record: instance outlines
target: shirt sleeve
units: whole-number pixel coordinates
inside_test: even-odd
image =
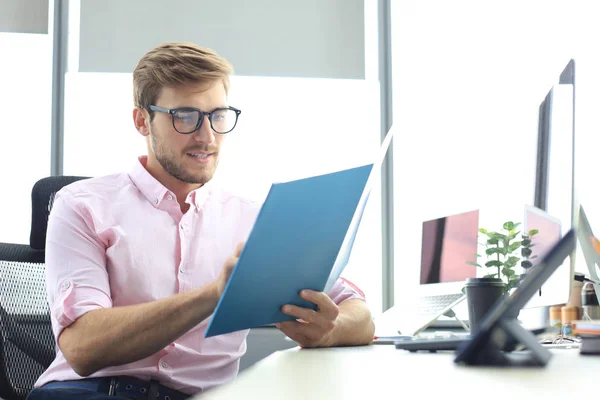
[[[83,203],[77,200],[72,193],[63,189],[56,194],[48,223],[46,243],[46,284],[51,315],[52,329],[57,341],[63,329],[70,325],[80,317],[91,310],[112,307],[108,274],[106,267],[106,247],[95,232],[92,214]]]
[[[343,278],[339,278],[334,284],[331,290],[328,294],[331,299],[338,305],[347,300],[356,299],[365,300],[364,293],[353,284]]]

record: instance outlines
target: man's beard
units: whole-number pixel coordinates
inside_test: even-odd
[[[204,170],[198,170],[197,174],[190,173],[186,169],[173,153],[168,150],[164,144],[164,140],[158,138],[151,127],[150,132],[151,147],[158,162],[168,174],[181,181],[186,183],[203,185],[212,179],[212,174],[207,174],[208,165],[204,167]],[[191,148],[189,151],[193,151]]]

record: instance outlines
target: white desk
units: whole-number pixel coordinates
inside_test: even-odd
[[[453,364],[454,352],[430,353],[413,353],[396,349],[391,345],[372,345],[374,346],[324,349],[303,349],[295,348],[274,353],[245,371],[232,383],[207,391],[196,399],[246,399],[250,398],[271,399],[357,399],[372,400],[380,398],[440,398],[473,399],[482,400],[519,398],[517,399],[570,399],[586,393],[600,380],[600,356],[581,356],[578,349],[552,349],[554,355],[545,368],[515,368],[469,367]],[[587,385],[587,392],[582,385]]]

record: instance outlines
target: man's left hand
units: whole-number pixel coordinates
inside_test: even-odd
[[[339,308],[326,293],[309,290],[302,290],[299,295],[304,299],[316,304],[318,308],[315,310],[287,304],[282,307],[282,312],[298,319],[275,324],[282,332],[295,341],[302,347],[327,347],[332,345],[336,342],[333,337],[334,331],[339,313]]]

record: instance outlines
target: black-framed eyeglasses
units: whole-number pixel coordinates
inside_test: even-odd
[[[168,109],[160,107],[151,104],[148,108],[153,111],[167,113],[171,115],[174,129],[181,134],[190,134],[200,129],[204,120],[204,116],[208,116],[213,131],[220,134],[225,134],[231,132],[236,126],[241,110],[233,107],[218,108],[210,112],[205,112],[193,107],[184,107],[173,109]]]

